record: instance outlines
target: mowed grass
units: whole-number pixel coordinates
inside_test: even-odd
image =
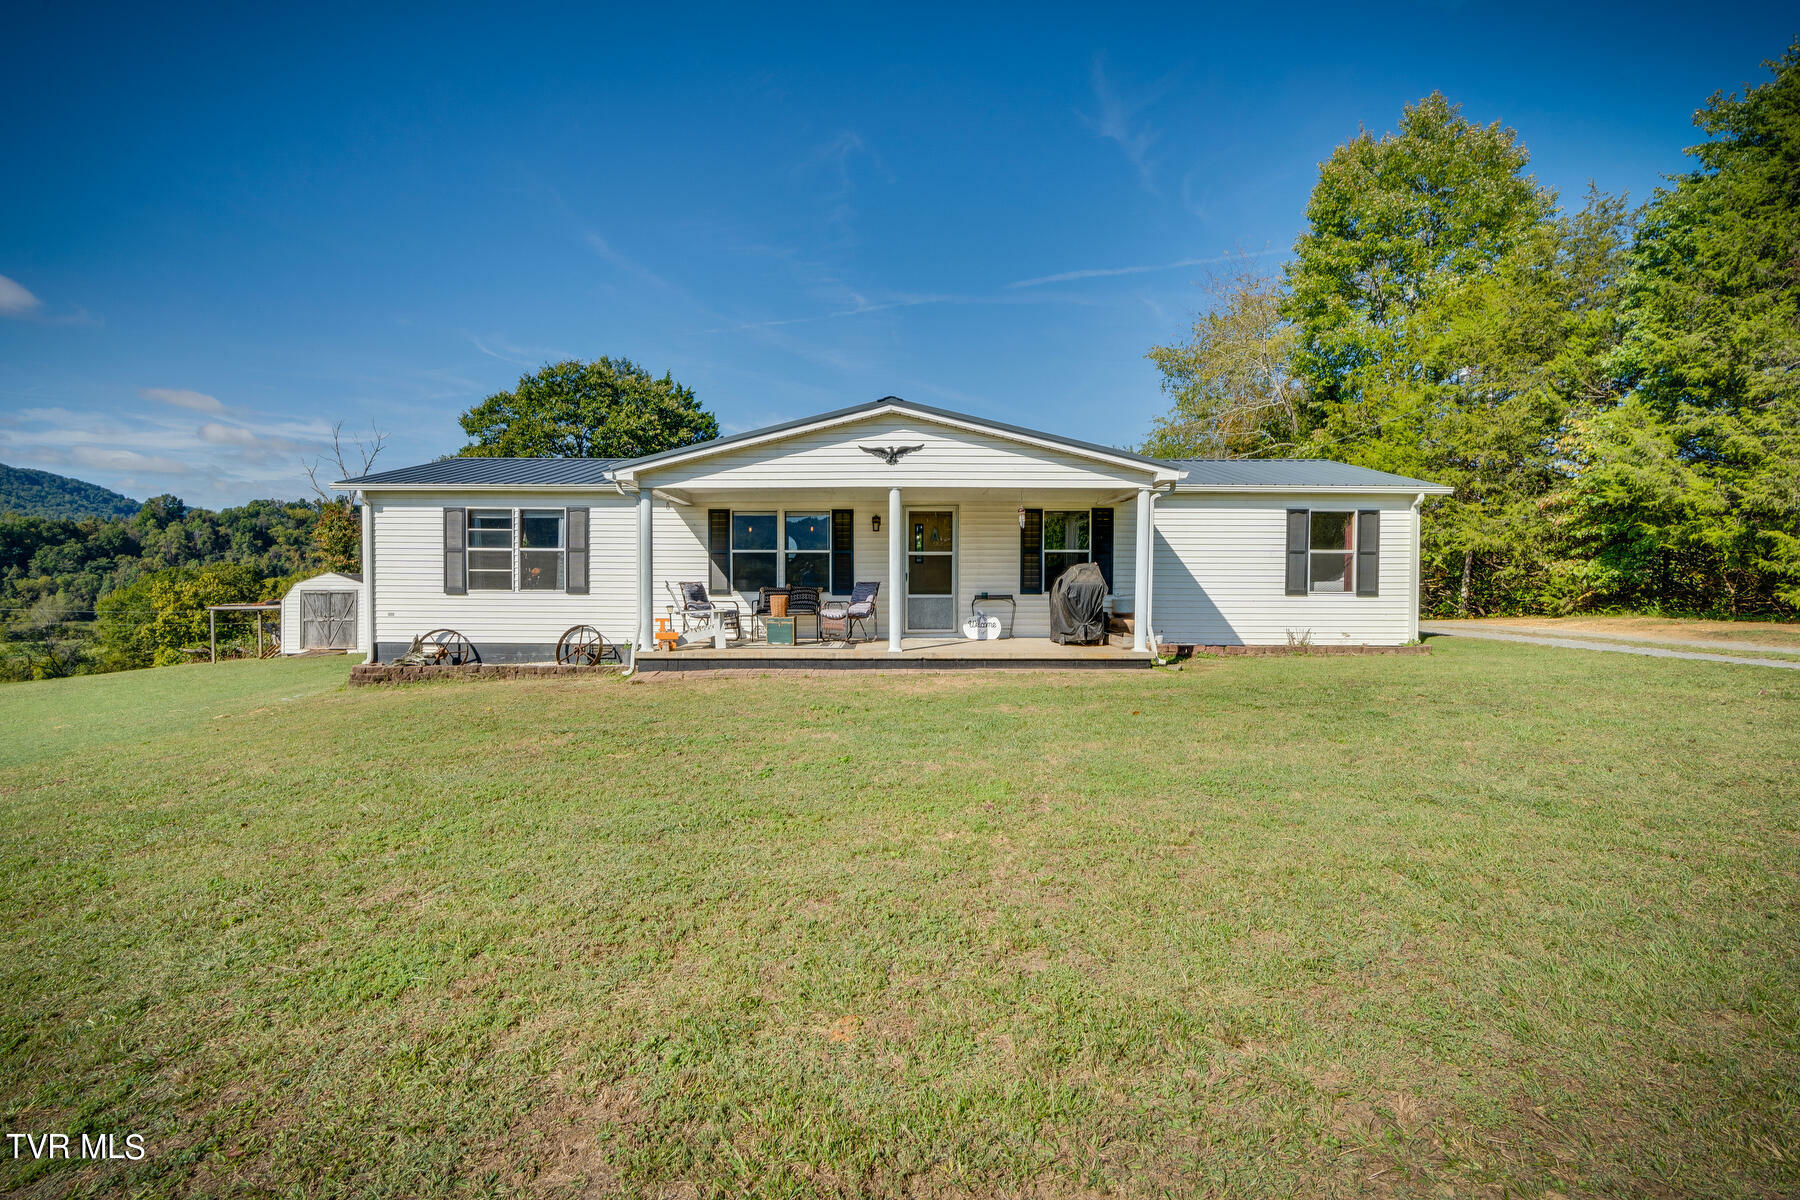
[[[9,764],[0,770],[0,1019],[2,1131],[143,1133],[142,1163],[0,1162],[0,1187],[21,1195],[489,1196],[1793,1195],[1800,1182],[1800,679],[1771,670],[1440,638],[1428,657],[1208,660],[1178,672],[478,682],[341,690],[344,661],[233,664],[0,689]],[[130,727],[125,739],[83,733],[97,713]]]

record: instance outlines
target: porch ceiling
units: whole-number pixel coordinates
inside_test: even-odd
[[[1137,489],[1114,486],[1030,487],[1026,488],[977,486],[962,488],[940,486],[899,487],[907,504],[973,502],[1035,506],[1035,502],[1053,498],[1057,501],[1096,505],[1104,503],[1123,504],[1133,500]],[[699,504],[737,500],[837,503],[848,501],[871,505],[886,505],[889,486],[831,488],[736,484],[717,487],[653,487],[653,495],[676,503]]]

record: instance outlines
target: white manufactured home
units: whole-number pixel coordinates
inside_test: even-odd
[[[363,495],[364,546],[357,642],[384,663],[429,630],[454,629],[489,663],[555,662],[559,640],[571,627],[590,626],[613,643],[658,655],[657,624],[682,617],[683,592],[752,618],[732,631],[739,647],[759,646],[753,612],[766,607],[765,589],[816,587],[829,603],[875,592],[872,617],[841,642],[865,658],[946,653],[975,607],[1005,613],[1005,634],[1050,648],[1050,591],[1060,573],[1083,561],[1099,567],[1124,653],[1145,660],[1157,645],[1401,645],[1417,639],[1420,504],[1446,487],[1341,463],[1306,460],[1163,460],[891,398],[632,460],[455,458],[339,481]]]

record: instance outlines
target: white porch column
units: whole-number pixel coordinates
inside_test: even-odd
[[[902,632],[905,619],[904,538],[902,499],[900,487],[890,487],[889,492],[888,516],[889,540],[888,585],[893,592],[889,605],[889,653],[902,653]]]
[[[638,500],[637,554],[638,558],[638,603],[639,627],[637,653],[655,651],[653,545],[653,497],[651,489],[641,485]]]
[[[1148,646],[1152,584],[1151,573],[1153,534],[1153,513],[1151,487],[1143,487],[1138,490],[1136,512],[1136,549],[1134,579],[1133,625],[1133,652],[1145,652]]]

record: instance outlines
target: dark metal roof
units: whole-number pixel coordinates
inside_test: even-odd
[[[1178,490],[1187,488],[1226,487],[1262,488],[1271,487],[1312,487],[1335,488],[1372,487],[1438,490],[1439,485],[1403,476],[1330,460],[1306,459],[1180,459],[1168,461],[1188,471],[1188,475],[1176,485]]]
[[[550,486],[602,486],[611,484],[611,468],[624,460],[609,458],[521,458],[453,457],[339,481],[345,485],[358,486],[393,485]]]
[[[897,405],[926,416],[979,425],[1028,438],[1048,441],[1075,449],[1112,456],[1155,468],[1169,466],[1166,461],[1147,457],[1130,450],[1072,439],[1061,435],[913,402],[894,396],[888,397],[711,440],[617,463],[618,468],[636,470],[666,459],[701,451],[710,452],[747,440],[758,439],[814,424],[851,418],[863,413],[872,413],[890,405]]]

